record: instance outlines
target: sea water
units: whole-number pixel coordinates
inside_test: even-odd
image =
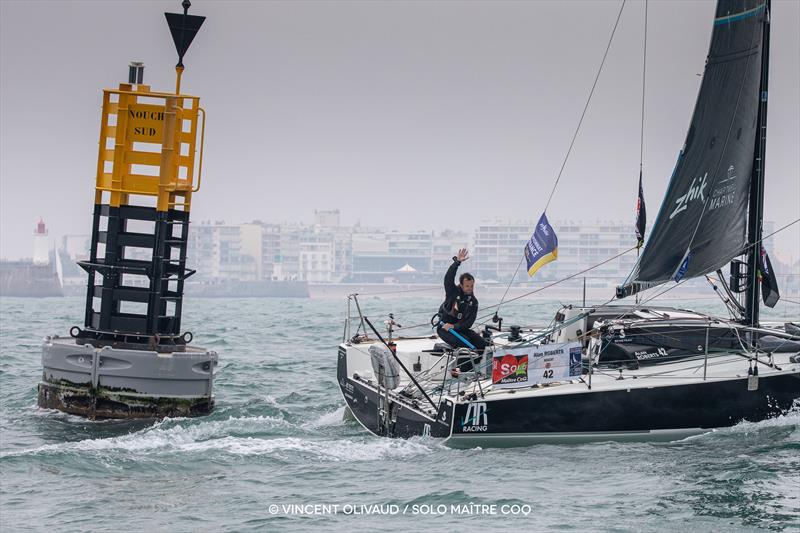
[[[671,443],[597,443],[573,445],[543,445],[506,449],[449,449],[433,438],[387,439],[368,435],[357,422],[344,420],[343,402],[336,380],[336,348],[342,337],[346,302],[339,300],[251,299],[188,299],[184,306],[184,329],[194,332],[194,344],[218,350],[221,364],[215,381],[216,409],[211,416],[153,421],[92,421],[36,407],[42,336],[66,333],[71,325],[82,325],[83,298],[24,299],[2,298],[0,374],[0,527],[4,531],[113,531],[288,531],[423,528],[446,531],[483,529],[656,531],[693,530],[790,530],[800,528],[800,409],[757,424],[748,422]],[[363,296],[361,309],[380,325],[390,311],[403,326],[426,323],[440,302],[430,297],[396,299]],[[514,302],[501,309],[506,324],[547,324],[559,306],[557,301]],[[789,304],[767,311],[767,318],[781,320],[799,311]],[[724,313],[714,301],[681,302],[699,311],[705,307]],[[430,327],[422,326],[408,333],[430,334]]]

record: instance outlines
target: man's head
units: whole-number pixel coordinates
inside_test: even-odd
[[[461,273],[459,280],[459,285],[465,294],[472,295],[475,281],[473,276],[469,273]]]

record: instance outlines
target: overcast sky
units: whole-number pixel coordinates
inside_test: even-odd
[[[541,214],[585,102],[619,8],[621,1],[439,2],[219,2],[195,0],[190,13],[209,17],[185,57],[184,92],[199,95],[208,114],[203,187],[193,201],[192,220],[267,221],[311,221],[314,209],[340,208],[344,223],[407,229],[453,229],[471,231],[485,219],[535,219]],[[31,233],[39,216],[44,217],[53,236],[90,233],[102,89],[126,81],[129,60],[145,61],[145,82],[162,91],[173,90],[176,53],[162,12],[181,12],[180,1],[1,1],[0,9],[0,257],[31,257]],[[633,220],[638,179],[644,2],[628,1],[589,111],[548,213],[550,220]],[[644,188],[651,219],[655,216],[690,121],[710,38],[715,2],[649,1],[647,84],[645,111]],[[773,0],[767,175],[765,218],[780,226],[800,217],[800,1]],[[800,256],[800,224],[778,236],[776,246],[784,261]]]

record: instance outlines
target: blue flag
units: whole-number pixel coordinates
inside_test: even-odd
[[[529,276],[533,276],[542,266],[556,259],[557,257],[558,240],[554,230],[550,225],[544,212],[538,222],[534,232],[526,246],[524,251],[527,262],[528,272]]]
[[[684,258],[677,270],[673,276],[673,280],[676,282],[680,282],[684,277],[688,269],[689,263],[691,259],[691,253],[687,250]]]

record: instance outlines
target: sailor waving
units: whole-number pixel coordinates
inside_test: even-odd
[[[475,280],[471,274],[465,272],[460,275],[458,284],[455,283],[455,277],[460,264],[470,258],[467,249],[460,249],[457,256],[453,256],[453,262],[444,276],[445,300],[440,307],[438,313],[441,321],[437,329],[438,336],[451,346],[472,348],[481,353],[486,345],[484,339],[477,333],[470,329],[476,318],[478,307],[478,301],[473,292]]]

